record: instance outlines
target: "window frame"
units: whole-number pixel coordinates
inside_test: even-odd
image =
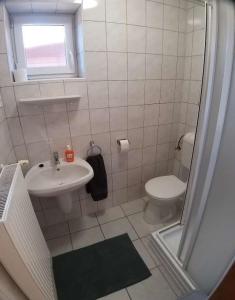
[[[32,79],[38,78],[59,77],[65,76],[66,77],[74,77],[77,73],[74,39],[74,26],[73,15],[63,14],[51,15],[53,14],[22,14],[18,15],[12,15],[15,50],[16,60],[17,67],[26,68],[27,70],[28,77]],[[67,63],[66,66],[50,67],[41,67],[27,68],[26,60],[25,51],[23,40],[23,35],[22,26],[24,25],[49,25],[53,26],[60,25],[64,26],[65,30],[65,43],[66,59]]]

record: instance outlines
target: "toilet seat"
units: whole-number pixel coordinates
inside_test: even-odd
[[[162,176],[154,178],[148,181],[145,185],[145,189],[148,195],[152,198],[156,200],[162,200],[165,202],[176,199],[182,195],[183,195],[186,190],[187,184],[178,179],[177,177],[173,175],[168,175],[170,176]]]

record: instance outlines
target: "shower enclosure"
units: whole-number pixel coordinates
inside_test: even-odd
[[[208,36],[211,29],[209,24],[210,20],[210,6],[206,1],[194,0],[187,3],[186,16],[185,50],[183,79],[182,90],[182,96],[180,106],[180,111],[184,116],[184,118],[179,118],[177,126],[178,145],[181,145],[183,136],[188,132],[195,132],[197,138],[197,133],[200,111],[204,110],[203,97],[203,78],[205,81],[205,76],[204,72],[206,68],[205,54],[206,46],[209,47],[208,42],[210,37]],[[185,222],[191,206],[190,199],[184,195],[183,198],[184,205],[181,215],[180,222],[177,222],[161,230],[160,236],[168,246],[176,257],[180,259],[180,244],[183,234]],[[184,168],[181,163],[181,151],[176,149],[176,153],[174,163],[174,169],[175,175],[185,182],[188,181],[191,171]],[[155,232],[154,237],[157,236]],[[188,184],[188,190],[190,188]]]
[[[204,275],[199,267],[201,257],[196,255],[192,258],[193,251],[199,253],[203,256],[207,251],[203,244],[208,237],[204,236],[204,241],[201,240],[200,246],[196,243],[206,208],[207,201],[207,197],[209,193],[220,145],[222,134],[223,124],[225,117],[232,71],[234,42],[234,9],[232,2],[226,1],[222,2],[212,1],[208,2],[196,1],[197,5],[204,8],[205,24],[205,48],[200,50],[204,57],[203,77],[202,84],[199,113],[196,129],[196,136],[194,150],[188,182],[184,208],[180,221],[153,233],[151,245],[154,252],[161,262],[164,273],[171,283],[175,291],[179,296],[197,288],[203,288],[204,292],[210,295],[218,283],[221,277],[221,272],[217,271],[216,275],[210,274],[211,278],[207,279],[209,274]],[[202,44],[198,39],[198,47]],[[216,96],[218,96],[218,102],[216,102]],[[178,175],[182,177],[183,172]],[[195,38],[200,35],[196,34]],[[220,268],[224,270],[224,266]],[[204,281],[200,277],[204,277]]]

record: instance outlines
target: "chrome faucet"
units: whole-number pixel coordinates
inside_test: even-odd
[[[54,165],[56,165],[60,164],[59,155],[60,154],[56,151],[54,151],[53,154],[53,161]]]

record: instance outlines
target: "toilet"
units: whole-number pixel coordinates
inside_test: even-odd
[[[145,188],[146,194],[149,196],[149,200],[145,209],[144,215],[144,219],[147,223],[152,224],[164,223],[176,216],[176,204],[183,195],[185,194],[187,186],[187,182],[183,182],[174,175],[170,175],[166,176],[161,176],[153,178],[145,184]],[[184,135],[182,145],[181,162],[183,166],[189,170],[190,168],[193,149],[195,137],[195,133],[190,132]]]

